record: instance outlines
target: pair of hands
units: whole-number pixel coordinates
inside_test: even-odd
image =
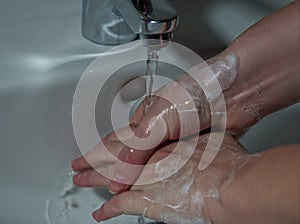
[[[126,144],[117,155],[120,162],[116,164],[113,179],[108,188],[111,192],[116,194],[128,190],[131,185],[135,183],[142,169],[137,168],[129,169],[123,165],[123,162],[138,165],[144,165],[154,152],[159,149],[161,144],[170,140],[175,140],[196,134],[210,127],[211,123],[211,105],[222,105],[223,91],[228,90],[235,81],[237,77],[237,72],[239,61],[238,57],[232,53],[226,55],[213,58],[206,62],[195,66],[192,70],[192,76],[186,75],[160,89],[153,98],[153,102],[148,109],[146,101],[142,102],[134,114],[129,125],[135,131],[131,132],[133,137],[128,137]],[[220,111],[225,110],[221,107]],[[210,71],[207,65],[209,65]]]
[[[162,97],[154,97],[153,102],[150,108],[145,109],[146,101],[142,102],[131,119],[129,127],[118,130],[118,137],[114,132],[103,139],[103,144],[97,145],[94,149],[83,156],[73,161],[73,169],[79,173],[73,177],[74,184],[80,187],[108,187],[110,191],[116,195],[99,209],[92,214],[97,221],[103,221],[122,214],[142,215],[160,221],[168,223],[201,223],[212,219],[211,211],[221,210],[220,198],[222,187],[228,183],[236,171],[242,167],[251,157],[232,137],[226,136],[222,145],[221,150],[210,166],[203,171],[198,170],[199,163],[208,141],[209,135],[203,135],[198,138],[193,138],[184,141],[174,142],[181,136],[186,137],[199,132],[193,124],[196,115],[201,123],[201,130],[209,127],[211,118],[210,113],[209,100],[216,102],[221,95],[215,94],[212,99],[207,99],[203,91],[190,77],[184,76],[176,82],[161,89],[157,95]],[[216,76],[223,91],[227,91],[234,82],[237,76],[238,59],[233,53],[224,56],[211,59],[208,63]],[[130,142],[130,146],[140,144],[131,140],[132,131],[138,138],[147,138],[151,134],[150,150],[140,150],[126,146],[122,142]],[[188,97],[178,90],[178,85],[184,88],[189,93]],[[192,78],[201,79],[206,78],[205,82],[209,84],[210,80],[203,76],[200,69],[199,76]],[[132,169],[124,169],[123,162],[135,165]],[[188,160],[182,168],[177,167],[181,160]],[[168,156],[172,156],[172,159],[165,163],[159,162]],[[142,167],[145,163],[149,164],[155,164],[155,168]],[[196,149],[191,155],[189,150],[192,145],[196,145]],[[176,99],[175,105],[167,101],[172,97]],[[144,183],[149,183],[143,187],[138,185]],[[189,109],[196,106],[196,111]],[[176,146],[181,149],[174,151]],[[105,149],[104,144],[108,148],[110,152]],[[104,176],[100,173],[110,173]],[[185,158],[190,154],[191,158]],[[185,119],[180,121],[180,117]]]
[[[93,214],[94,219],[98,221],[104,221],[122,214],[137,215],[141,215],[159,221],[172,224],[193,223],[204,223],[209,222],[225,210],[223,200],[224,192],[232,180],[236,172],[249,162],[253,157],[246,152],[243,148],[233,137],[226,135],[218,155],[206,170],[202,171],[198,169],[199,163],[210,134],[206,134],[194,139],[186,140],[181,146],[180,150],[174,153],[173,149],[177,146],[177,142],[172,142],[164,145],[152,155],[146,164],[156,164],[155,170],[146,166],[142,171],[136,182],[137,184],[158,178],[166,172],[170,172],[174,174],[165,179],[151,184],[144,185],[133,185],[129,190],[116,195],[104,204],[96,211]],[[74,184],[79,187],[108,187],[110,183],[110,179],[100,174],[102,169],[114,169],[118,159],[113,160],[104,148],[98,146],[84,156],[73,161],[73,169],[78,172],[73,178]],[[117,155],[122,149],[123,145],[114,134],[105,138],[106,146],[112,153]],[[159,163],[168,156],[171,156],[176,162],[176,158],[184,159],[188,159],[186,164],[175,173],[177,163]],[[197,147],[190,158],[185,158],[189,153],[189,146],[194,144],[197,140]],[[123,133],[127,132],[124,128]]]

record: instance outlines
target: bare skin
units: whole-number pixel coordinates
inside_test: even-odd
[[[164,142],[170,140],[176,140],[182,137],[187,137],[207,128],[210,126],[210,105],[203,90],[196,84],[190,76],[182,76],[182,77],[159,90],[152,103],[145,113],[145,109],[146,101],[142,102],[130,121],[130,127],[135,129],[134,135],[142,139],[150,139],[150,144],[137,140],[128,139],[127,146],[123,147],[118,156],[119,160],[130,164],[143,165],[158,148],[159,150],[159,145]],[[232,54],[227,54],[221,57],[215,57],[207,62],[215,73],[220,85],[220,95],[217,94],[212,97],[211,101],[217,102],[221,96],[223,90],[227,90],[235,82],[238,63],[238,58]],[[135,182],[139,175],[141,170],[134,170],[124,169],[121,162],[120,165],[116,164],[114,180],[109,188],[112,193],[117,193],[127,190]],[[200,64],[197,69],[197,78],[202,81],[206,81],[207,85],[213,85],[210,80],[212,74],[206,74],[208,65]],[[145,145],[150,145],[149,150],[142,150]],[[182,86],[187,92],[181,90]],[[199,119],[199,127],[197,124],[197,119]],[[166,129],[162,128],[165,123]],[[128,146],[129,141],[131,146]]]
[[[272,149],[258,155],[249,155],[233,137],[226,136],[220,151],[211,165],[205,171],[198,171],[198,165],[207,141],[208,135],[200,137],[196,150],[186,164],[178,172],[166,179],[149,185],[133,186],[130,190],[117,195],[107,202],[99,209],[92,214],[96,221],[103,221],[122,214],[141,215],[171,224],[196,223],[255,223],[279,223],[298,223],[300,219],[299,214],[300,205],[299,200],[299,190],[300,179],[298,174],[300,161],[300,145],[284,146]],[[110,181],[93,169],[83,156],[73,162],[73,168],[80,173],[73,177],[74,185],[81,187],[107,187]],[[149,164],[159,161],[171,153],[176,143],[171,143],[156,151],[148,162]],[[97,161],[93,166],[102,167],[106,164],[113,167],[116,161],[112,161],[110,157],[105,157],[99,148],[95,148],[102,156],[102,162]],[[122,147],[115,136],[111,136],[107,146],[117,153]],[[153,178],[153,171],[145,168],[138,179]],[[159,167],[162,172],[171,167],[166,164]],[[183,147],[180,152],[181,156],[185,157],[187,147]]]
[[[270,223],[274,224],[287,223],[299,223],[300,219],[300,178],[299,174],[300,162],[300,144],[281,146],[266,151],[258,158],[249,163],[238,172],[233,182],[223,189],[224,202],[223,207],[225,212],[220,215],[217,210],[211,209],[211,216],[215,223],[228,223],[237,224],[241,223],[250,224],[254,223],[261,224]]]
[[[233,42],[222,54],[226,54],[226,52],[234,52],[240,59],[239,74],[236,83],[231,87],[230,91],[226,91],[225,94],[228,110],[228,130],[238,132],[252,125],[265,116],[300,101],[300,93],[299,89],[300,83],[300,47],[299,43],[300,37],[300,1],[298,0],[284,8],[268,16],[250,28]]]
[[[224,90],[227,107],[227,129],[234,136],[238,136],[244,133],[249,127],[257,122],[262,118],[278,110],[300,101],[300,93],[299,89],[300,83],[300,47],[299,43],[300,35],[300,2],[299,0],[276,12],[265,18],[250,28],[234,41],[226,50],[214,58],[223,57],[232,51],[239,58],[238,75],[236,80],[229,89]],[[146,136],[146,131],[151,123],[151,119],[172,106],[166,101],[159,99],[146,114],[144,114],[143,103],[132,118],[131,125],[137,128],[136,135],[142,138]],[[134,150],[131,154],[132,148],[124,147],[119,156],[120,160],[135,164],[144,164],[154,151],[158,149],[157,147],[147,151]],[[170,139],[175,139],[178,134],[178,117],[172,113],[168,113],[163,117],[168,126],[167,133],[174,133],[176,134],[164,136],[163,141]],[[198,110],[203,129],[207,127],[210,122],[209,110],[206,106],[206,99],[200,90],[194,95],[198,96],[198,100],[202,106]],[[129,189],[130,184],[124,184],[117,181],[112,181],[109,188],[111,192],[118,193]],[[133,183],[138,176],[139,172],[133,172],[129,173],[116,166],[116,174],[120,173],[127,178],[129,183]],[[194,117],[191,115],[191,125],[194,121]]]
[[[227,129],[233,135],[238,135],[265,116],[271,113],[300,101],[300,66],[299,62],[300,56],[299,33],[300,21],[300,2],[299,0],[267,17],[249,29],[238,38],[223,52],[219,56],[225,55],[229,52],[236,54],[239,58],[238,76],[236,81],[229,89],[224,92],[228,111],[228,118]],[[299,223],[299,166],[300,162],[299,145],[283,146],[269,150],[259,157],[254,159],[238,170],[233,181],[226,186],[220,185],[220,200],[208,200],[199,212],[202,217],[216,223]],[[142,215],[141,206],[142,197],[151,193],[156,187],[139,187],[133,186],[129,192],[121,193],[94,215],[97,220],[104,220],[123,213],[137,214]],[[100,176],[91,170],[88,164],[83,157],[73,161],[73,168],[80,173],[84,172],[83,176],[74,176],[74,183],[80,186],[108,186],[111,192],[118,193],[128,190],[131,186],[113,182]],[[158,147],[152,149],[151,153],[134,151],[131,163],[138,159],[139,163],[145,163],[153,152],[153,159],[162,148]],[[143,119],[150,120],[153,114],[144,114],[139,109],[132,119],[132,126],[137,129]],[[167,191],[179,189],[181,184],[177,186],[174,178],[181,178],[176,175],[170,177],[175,183],[161,193],[161,200],[167,200],[162,195]],[[149,217],[160,220],[159,211],[161,207],[152,206],[153,212],[145,213]],[[122,147],[121,151],[116,150],[114,155],[119,155],[119,159],[124,160],[128,155],[128,149]],[[157,113],[163,108],[171,106],[167,104],[152,110]],[[117,146],[124,147],[116,141],[113,141]],[[195,212],[190,216],[200,217]],[[219,154],[216,162],[222,160]],[[132,206],[132,211],[125,210]],[[119,170],[117,165],[113,170]],[[110,142],[109,136],[105,141]],[[98,164],[95,156],[94,163]],[[142,172],[139,178],[144,177]],[[99,158],[99,163],[104,162]]]

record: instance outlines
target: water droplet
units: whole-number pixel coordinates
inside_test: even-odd
[[[237,105],[233,105],[232,108],[233,110],[237,110],[238,108],[238,106]]]
[[[139,216],[138,219],[138,224],[145,224],[145,220],[143,216]]]
[[[69,171],[68,174],[70,176],[72,176],[78,173],[76,172],[72,170],[73,171]]]
[[[256,91],[256,97],[258,98],[262,97],[262,94],[258,88]]]

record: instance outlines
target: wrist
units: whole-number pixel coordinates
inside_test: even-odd
[[[236,71],[237,76],[235,81],[229,88],[225,89],[223,93],[224,95],[227,113],[227,124],[226,129],[233,135],[238,135],[244,132],[251,126],[257,122],[261,119],[261,113],[263,109],[262,87],[261,84],[257,78],[253,78],[253,74],[257,75],[260,72],[255,69],[249,70],[245,61],[246,61],[250,64],[248,56],[243,51],[235,49],[235,45],[232,46],[234,47],[230,46],[218,55],[215,57],[224,57],[225,55],[232,54],[238,58],[239,62]]]
[[[207,217],[209,217],[210,222],[214,224],[225,224],[229,223],[232,224],[236,224],[245,223],[245,217],[246,217],[244,213],[243,207],[239,205],[240,200],[238,199],[244,197],[241,195],[242,191],[241,191],[234,186],[230,184],[223,184],[220,189],[219,194],[220,194],[219,199],[211,199],[208,203],[207,212],[206,210]]]
[[[231,184],[223,184],[220,189],[220,198],[217,200],[212,200],[208,203],[208,207],[207,212],[208,212],[209,220],[214,224],[225,224],[229,223],[234,224],[246,223],[245,220],[247,216],[246,214],[245,216],[246,209],[242,206],[240,204],[241,201],[244,196],[242,194],[244,193],[240,190],[242,189],[237,188],[235,182],[234,184],[230,183]]]
[[[219,224],[223,224],[230,223],[226,220],[228,220],[228,216],[227,218],[226,215],[225,209],[223,203],[221,199],[217,200],[212,199],[206,204],[208,205],[205,211],[209,221],[211,221],[208,223]]]

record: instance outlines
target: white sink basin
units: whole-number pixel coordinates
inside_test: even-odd
[[[5,0],[1,2],[0,13],[0,66],[1,70],[0,77],[0,178],[0,219],[1,224],[21,223],[26,224],[54,224],[67,223],[75,212],[86,218],[86,223],[95,223],[90,217],[91,212],[108,198],[109,194],[105,190],[96,191],[91,189],[74,193],[67,190],[68,195],[64,197],[64,185],[70,183],[68,173],[71,169],[70,164],[71,160],[80,155],[73,135],[71,113],[73,96],[77,82],[85,69],[98,53],[105,51],[107,47],[94,45],[80,36],[81,0]],[[252,151],[264,149],[274,145],[300,141],[300,103],[265,119],[253,128],[242,140]],[[123,216],[107,223],[137,223],[137,218],[130,218]],[[93,203],[79,202],[80,197],[93,197]],[[69,214],[63,212],[66,201],[70,209]],[[79,218],[70,223],[77,224]],[[61,215],[59,219],[55,217]]]

